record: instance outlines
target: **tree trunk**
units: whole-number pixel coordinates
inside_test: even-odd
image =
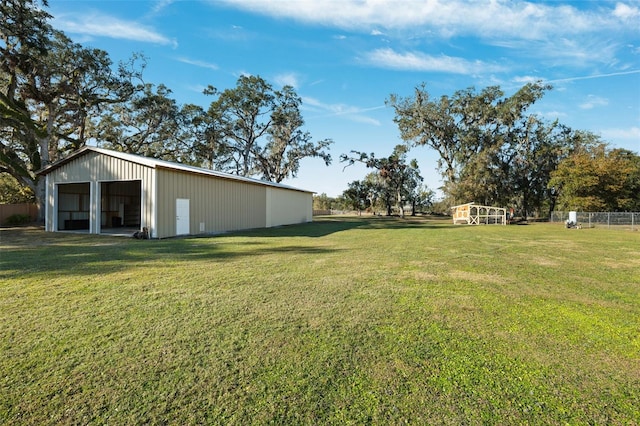
[[[399,207],[400,217],[403,218],[404,218],[404,202],[403,204],[401,193],[398,191],[396,195],[397,203],[398,209]]]
[[[47,202],[46,197],[46,179],[41,178],[37,180],[35,193],[36,195],[36,200],[38,207],[37,223],[45,223],[45,215]]]
[[[41,168],[44,168],[57,159],[57,147],[53,144],[51,136],[54,131],[54,122],[55,116],[54,106],[51,105],[47,108],[49,113],[46,126],[46,136],[40,137],[37,138],[40,151]],[[36,175],[34,179],[36,201],[39,207],[37,221],[44,223],[45,219],[46,206],[47,202],[46,197],[46,179]]]
[[[524,190],[526,191],[523,191],[522,205],[523,209],[523,217],[526,222],[527,219],[529,204],[529,195],[528,190]]]

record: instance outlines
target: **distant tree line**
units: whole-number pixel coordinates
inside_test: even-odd
[[[125,152],[206,167],[244,176],[256,176],[268,181],[278,182],[297,175],[301,158],[320,157],[327,165],[332,161],[328,149],[332,140],[313,141],[309,132],[304,131],[304,121],[300,111],[301,99],[290,85],[277,90],[259,76],[240,76],[235,88],[220,90],[210,85],[205,92],[214,98],[208,109],[192,104],[178,105],[167,86],[144,83],[145,57],[134,53],[129,60],[114,65],[106,51],[82,47],[48,24],[52,17],[45,11],[47,0],[0,0],[0,133],[0,193],[11,191],[22,195],[18,198],[43,202],[45,193],[44,183],[37,171],[89,143]]]
[[[395,122],[406,145],[397,145],[391,156],[379,158],[372,154],[355,151],[341,155],[341,161],[349,165],[359,162],[376,171],[359,180],[350,183],[342,196],[354,210],[375,209],[376,205],[383,205],[389,215],[394,207],[402,217],[405,205],[433,205],[433,191],[423,185],[415,159],[407,163],[406,154],[411,147],[429,147],[439,154],[438,167],[442,174],[444,184],[441,189],[445,197],[440,203],[448,206],[470,202],[513,208],[522,217],[534,216],[547,217],[553,209],[592,211],[640,211],[640,158],[637,153],[622,149],[612,149],[593,133],[571,129],[557,121],[549,122],[527,111],[552,87],[541,82],[526,84],[509,98],[496,85],[477,92],[473,87],[433,100],[422,83],[411,97],[390,96],[386,103],[395,109]]]
[[[498,86],[489,87],[477,92],[474,88],[458,91],[453,95],[432,99],[423,84],[416,88],[413,96],[404,98],[393,94],[386,102],[395,109],[395,119],[403,140],[410,146],[425,146],[438,151],[440,168],[444,180],[443,192],[450,205],[475,202],[487,205],[511,206],[523,217],[530,215],[547,216],[555,209],[594,211],[640,210],[640,158],[637,153],[622,149],[612,149],[597,136],[589,132],[573,130],[557,121],[549,122],[527,111],[552,87],[541,82],[527,84],[510,97],[506,97]]]

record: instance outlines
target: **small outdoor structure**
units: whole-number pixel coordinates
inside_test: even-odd
[[[271,227],[312,221],[312,192],[283,185],[130,154],[87,146],[40,171],[46,178],[45,229],[50,232],[69,231],[103,234],[131,235],[146,228],[150,238],[163,238],[181,235],[211,234],[244,229]]]
[[[451,207],[453,211],[452,215],[454,224],[460,224],[465,223],[470,225],[491,224],[498,224],[507,225],[506,208],[478,205],[473,202],[464,204]]]

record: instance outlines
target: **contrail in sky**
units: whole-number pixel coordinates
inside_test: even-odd
[[[631,71],[619,72],[606,74],[602,74],[589,76],[573,77],[561,79],[546,80],[544,81],[551,83],[562,82],[582,80],[601,78],[617,76],[624,75],[635,74],[640,73],[640,70],[633,70]]]

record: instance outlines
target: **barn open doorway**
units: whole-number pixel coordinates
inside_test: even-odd
[[[57,231],[89,231],[90,223],[90,183],[71,183],[69,184],[59,184],[57,188],[58,205],[57,218]]]
[[[128,234],[140,230],[141,224],[141,207],[142,203],[141,186],[141,180],[134,180],[130,181],[124,181],[102,182],[100,188],[100,193],[101,197],[100,204],[100,232],[110,234]]]

